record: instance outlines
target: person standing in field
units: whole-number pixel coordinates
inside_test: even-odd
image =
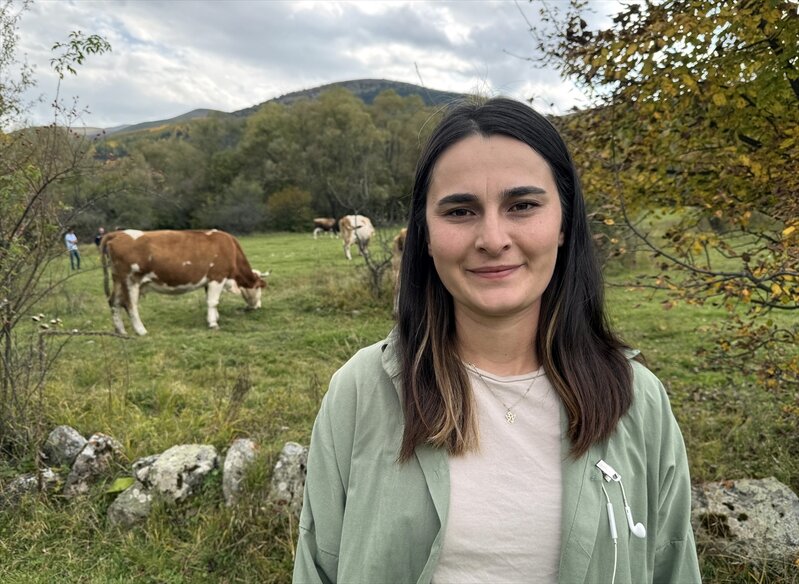
[[[453,107],[434,130],[417,165],[400,275],[397,324],[386,339],[359,351],[333,376],[312,431],[293,582],[523,583],[695,583],[701,580],[690,519],[691,493],[686,451],[663,385],[644,364],[640,354],[622,342],[606,320],[601,272],[595,254],[579,180],[567,147],[551,123],[527,105],[502,97]]]
[[[65,244],[69,254],[71,269],[73,270],[80,269],[80,254],[77,243],[78,240],[73,227],[69,227],[65,236]]]
[[[94,239],[95,246],[99,248],[103,235],[104,237],[105,231],[103,226],[99,227]]]

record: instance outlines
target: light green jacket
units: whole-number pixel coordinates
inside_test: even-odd
[[[391,338],[361,350],[334,375],[315,422],[308,459],[307,476],[294,571],[294,583],[430,583],[440,555],[449,502],[449,457],[444,450],[427,446],[417,448],[415,458],[403,464],[396,463],[403,431],[399,381],[400,367]],[[602,483],[612,501],[618,533],[617,584],[671,583],[690,584],[701,581],[690,520],[690,481],[683,441],[663,386],[651,372],[633,360],[635,401],[608,442],[593,446],[586,455],[576,460],[567,456],[569,444],[565,438],[562,468],[562,534],[559,582],[609,584],[613,573],[614,549]],[[619,484],[605,482],[595,465],[602,458],[621,475],[634,520],[645,524],[648,536],[642,540],[629,533]]]

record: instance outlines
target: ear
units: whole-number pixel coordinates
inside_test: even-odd
[[[559,247],[563,245],[565,240],[565,235],[563,231],[561,229],[558,240],[558,245]]]

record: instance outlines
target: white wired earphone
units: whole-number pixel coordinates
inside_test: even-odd
[[[635,523],[632,517],[631,509],[629,505],[620,475],[608,464],[604,460],[600,460],[595,465],[601,472],[606,482],[612,481],[617,482],[620,486],[622,494],[625,513],[630,531],[634,536],[642,539],[646,537],[646,527],[641,523]],[[600,484],[607,501],[607,506],[609,527],[614,546],[614,563],[613,574],[611,584],[615,584],[615,578],[617,566],[618,552],[617,542],[618,538],[618,534],[615,522],[615,517],[612,504],[604,485]]]

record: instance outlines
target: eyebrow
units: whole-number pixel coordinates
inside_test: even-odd
[[[517,186],[505,190],[500,193],[503,200],[511,199],[529,195],[542,195],[546,194],[546,190],[540,187],[534,186]],[[437,202],[437,206],[444,206],[458,204],[472,203],[478,200],[477,196],[471,193],[454,193],[443,197]]]

